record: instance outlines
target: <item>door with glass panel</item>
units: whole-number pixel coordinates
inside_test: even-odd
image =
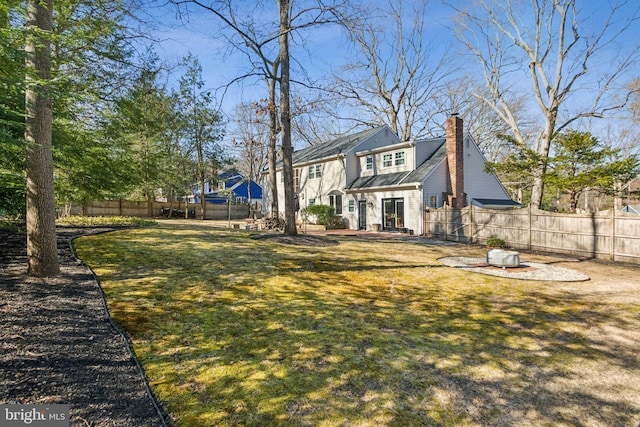
[[[392,198],[390,199],[383,199],[383,218],[384,230],[389,231],[394,231],[405,227],[404,222],[404,198]]]
[[[358,204],[358,229],[361,230],[366,230],[366,205],[367,205],[366,201],[359,201]]]

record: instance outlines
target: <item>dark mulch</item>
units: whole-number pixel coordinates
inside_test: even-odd
[[[164,421],[156,409],[126,342],[110,322],[105,310],[100,289],[90,270],[75,258],[69,243],[74,236],[104,230],[58,229],[58,247],[62,275],[53,279],[36,279],[26,276],[26,234],[0,230],[0,403],[70,404],[71,426],[162,426]]]

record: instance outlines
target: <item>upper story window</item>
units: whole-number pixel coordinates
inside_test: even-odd
[[[373,170],[373,156],[367,156],[365,162],[365,170],[369,171],[372,170]]]
[[[294,169],[294,192],[298,193],[300,190],[300,169]]]
[[[389,153],[383,154],[382,163],[383,168],[389,168],[395,166],[401,166],[405,165],[406,159],[406,155],[404,150],[402,151],[397,151],[393,153]]]
[[[309,166],[308,173],[308,178],[311,179],[317,179],[322,177],[322,166],[320,163],[319,165],[315,165]]]

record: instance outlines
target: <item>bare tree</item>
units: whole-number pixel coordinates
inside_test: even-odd
[[[619,99],[610,95],[622,89],[626,72],[637,62],[638,46],[626,51],[613,52],[616,43],[623,34],[632,31],[637,22],[637,8],[632,15],[622,16],[624,6],[630,8],[631,2],[623,2],[612,6],[608,3],[600,5],[598,15],[590,20],[578,10],[575,0],[542,0],[526,3],[512,0],[480,0],[478,6],[470,11],[460,10],[459,39],[479,61],[489,94],[474,93],[492,108],[509,127],[517,143],[524,147],[530,147],[536,151],[540,160],[534,171],[531,205],[540,208],[543,194],[543,181],[554,135],[579,119],[604,117],[609,112],[622,108],[628,100],[628,91]],[[526,96],[527,107],[537,112],[537,131],[532,139],[528,138],[514,106],[522,101],[522,95]],[[599,70],[596,77],[589,73],[590,67]],[[606,63],[606,70],[597,67]],[[527,82],[529,87],[525,89],[522,82]],[[527,64],[528,70],[523,69],[523,64]]]
[[[341,123],[336,119],[335,114],[336,105],[340,102],[323,88],[317,88],[312,92],[313,100],[309,100],[299,97],[293,99],[294,107],[294,114],[292,118],[292,123],[293,131],[297,140],[304,142],[308,146],[317,145],[337,138],[344,135],[344,131],[341,127]]]
[[[172,0],[180,9],[183,17],[188,18],[189,6],[193,5],[201,10],[205,10],[211,13],[225,25],[230,31],[224,35],[230,50],[242,53],[246,58],[249,65],[247,71],[233,79],[224,90],[236,82],[249,78],[258,78],[263,80],[267,87],[268,97],[264,109],[270,117],[269,152],[269,181],[271,209],[271,214],[277,216],[279,210],[276,173],[277,153],[277,142],[280,129],[277,107],[277,85],[279,78],[280,57],[275,46],[278,39],[278,26],[258,24],[258,19],[262,14],[259,10],[260,4],[256,3],[251,6],[252,10],[243,10],[231,0],[218,0],[211,2],[205,2],[198,0]]]
[[[279,0],[279,55],[281,66],[280,91],[280,120],[282,128],[282,149],[283,175],[285,198],[285,234],[290,235],[297,235],[297,230],[295,216],[295,199],[293,179],[293,163],[292,159],[293,149],[291,137],[290,68],[289,33],[291,31],[290,0]]]
[[[293,174],[291,161],[292,147],[291,143],[290,78],[291,55],[289,49],[289,42],[292,35],[305,29],[316,26],[336,23],[347,16],[340,11],[349,2],[338,0],[328,2],[317,0],[300,1],[301,6],[294,9],[294,0],[277,0],[278,19],[274,22],[264,18],[265,13],[262,2],[235,3],[231,0],[218,0],[210,2],[204,2],[200,0],[172,0],[175,4],[184,6],[193,5],[210,12],[224,23],[225,27],[231,30],[227,38],[229,46],[245,55],[250,70],[236,78],[233,82],[251,77],[263,79],[267,83],[268,93],[267,110],[270,116],[269,165],[272,215],[277,215],[279,210],[278,204],[277,183],[275,174],[277,154],[275,148],[278,134],[282,131],[282,154],[285,189],[285,234],[296,234],[295,215],[295,195],[293,191]],[[281,92],[275,92],[278,84]]]
[[[235,131],[232,137],[233,146],[239,150],[237,155],[236,168],[246,176],[255,181],[261,181],[262,172],[267,165],[267,158],[269,127],[269,123],[264,121],[260,110],[257,103],[243,103],[236,107],[233,119],[235,123]]]
[[[497,113],[473,93],[486,93],[482,83],[477,83],[473,76],[468,75],[449,81],[439,93],[437,99],[439,109],[446,112],[457,113],[465,119],[465,131],[471,134],[488,161],[498,161],[508,155],[512,147],[498,136],[510,133],[508,125],[501,120]],[[514,111],[522,118],[522,122],[526,123],[524,116],[524,110],[521,105],[514,102]],[[444,135],[444,128],[440,128],[439,133]]]
[[[262,179],[262,173],[268,162],[268,146],[269,124],[264,122],[261,117],[261,111],[256,104],[245,103],[237,106],[235,112],[235,133],[232,140],[233,146],[239,150],[235,166],[242,174],[248,178],[249,201],[250,209],[252,209],[252,204],[251,181],[260,182]],[[253,217],[253,212],[249,215]]]
[[[629,110],[632,117],[632,121],[636,124],[640,124],[640,78],[636,78],[627,86],[631,92],[631,102],[629,106]]]
[[[27,144],[26,157],[27,201],[26,221],[27,231],[27,254],[29,274],[38,277],[53,277],[59,275],[59,264],[56,242],[52,144],[52,107],[49,83],[51,79],[51,60],[49,35],[52,29],[52,0],[29,0],[27,4],[27,35],[25,48],[26,60],[25,117],[26,117],[25,138]]]
[[[359,26],[352,25],[346,28],[349,36],[359,52],[355,61],[345,66],[335,77],[336,83],[333,91],[345,98],[357,109],[369,113],[363,116],[349,117],[349,119],[368,126],[373,126],[388,123],[403,141],[408,141],[429,133],[432,118],[439,113],[436,103],[431,102],[441,89],[446,76],[445,63],[446,51],[436,54],[436,50],[426,42],[427,36],[425,29],[428,23],[429,0],[419,0],[413,4],[410,23],[404,9],[405,1],[389,1],[387,10],[375,12],[366,24]],[[389,22],[392,27],[386,28],[379,24]],[[392,38],[386,39],[390,33]]]

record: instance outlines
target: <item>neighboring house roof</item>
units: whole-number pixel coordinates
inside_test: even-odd
[[[340,155],[356,147],[359,143],[363,141],[387,126],[382,126],[365,130],[354,134],[341,137],[331,141],[301,149],[293,153],[292,158],[294,164],[311,162]],[[278,163],[278,167],[282,165],[281,159]]]
[[[628,205],[623,208],[623,211],[630,213],[636,214],[640,214],[640,205]]]
[[[251,186],[252,199],[262,199],[262,187],[253,180],[250,181],[241,174],[235,171],[225,171],[218,174],[219,179],[225,183],[225,189],[221,191],[216,189],[212,189],[204,194],[204,198],[208,200],[226,200],[228,192],[231,192],[234,196],[248,198],[248,185]],[[199,194],[199,190],[195,189],[194,194]]]
[[[445,138],[434,140],[440,146],[426,160],[413,171],[377,175],[357,178],[352,184],[346,188],[350,190],[367,189],[390,186],[417,184],[421,184],[446,157]]]
[[[521,204],[512,200],[504,199],[497,199],[481,198],[475,199],[475,198],[471,200],[472,205],[488,209],[509,209],[523,206]]]

